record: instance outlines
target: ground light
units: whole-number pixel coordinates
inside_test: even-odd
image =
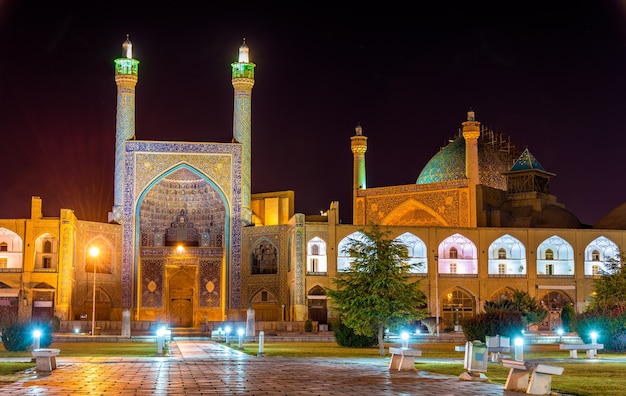
[[[220,326],[217,331],[218,335],[218,342],[221,342],[221,338],[223,330]]]
[[[515,360],[518,361],[522,361],[524,360],[523,355],[523,348],[524,342],[523,338],[519,337],[518,337],[514,339],[515,351]]]
[[[230,341],[229,337],[231,329],[228,325],[226,328],[225,326],[225,336],[226,344],[229,345],[230,345]]]
[[[241,350],[243,349],[243,340],[244,330],[243,328],[239,328],[238,331],[238,349]]]
[[[591,339],[592,343],[592,344],[596,344],[597,342],[598,337],[598,333],[594,331],[593,330],[590,334]]]
[[[40,339],[42,334],[40,330],[38,329],[37,329],[33,331],[33,349],[39,349],[40,347]]]
[[[157,351],[158,355],[163,355],[165,337],[166,331],[165,327],[162,327],[157,330]]]
[[[560,327],[557,331],[557,333],[559,336],[559,341],[561,344],[562,340],[562,337],[564,333],[564,330],[561,328]]]
[[[408,349],[409,332],[403,331],[401,334],[402,344],[402,348],[404,349]]]

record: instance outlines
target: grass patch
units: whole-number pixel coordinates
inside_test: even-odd
[[[148,342],[54,342],[48,348],[60,349],[60,357],[105,357],[109,356],[116,357],[152,357],[157,356],[157,347],[156,343]],[[5,357],[31,357],[31,351],[10,352],[5,349],[0,342],[0,358]]]
[[[3,382],[3,376],[9,376],[22,371],[35,367],[35,363],[27,362],[29,363],[23,362],[0,362],[0,383]]]

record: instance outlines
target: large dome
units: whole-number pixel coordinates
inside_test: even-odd
[[[494,141],[493,136],[482,132],[478,142],[479,170],[480,184],[506,191],[507,183],[505,174],[509,171],[520,154],[515,147],[509,144],[504,147],[499,142],[497,137]],[[430,159],[417,178],[416,184],[424,184],[466,179],[465,170],[465,140],[462,136],[458,136]]]

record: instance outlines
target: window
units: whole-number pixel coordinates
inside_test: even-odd
[[[0,242],[0,251],[7,252],[8,250],[8,246],[6,242],[2,242],[1,244]]]
[[[310,272],[318,272],[318,259],[316,258],[312,258],[311,261],[311,265]]]
[[[498,274],[502,275],[506,274],[506,264],[501,263],[499,264],[498,265]]]
[[[456,247],[451,247],[449,251],[449,258],[453,259],[457,259],[458,257],[458,251]]]
[[[0,257],[0,268],[7,268],[8,262],[8,258],[4,257]]]
[[[592,275],[597,276],[595,275],[600,275],[600,266],[596,264],[595,264],[591,266],[592,271]]]
[[[546,264],[546,274],[549,275],[553,275],[554,273],[554,265],[552,264]]]
[[[598,250],[593,250],[592,253],[592,261],[600,261],[600,254]]]
[[[51,241],[47,240],[43,243],[43,253],[52,253],[52,245]]]
[[[269,242],[260,242],[252,253],[252,257],[251,274],[277,274],[277,253],[276,248],[272,246]]]
[[[455,263],[450,263],[449,270],[450,268],[450,273],[453,274],[457,273],[457,264]]]
[[[314,244],[312,245],[311,246],[311,254],[314,255],[319,255],[319,245],[315,244]]]
[[[51,257],[43,257],[43,264],[42,262],[43,268],[52,268],[52,261]]]
[[[554,253],[551,249],[547,249],[545,253],[545,259],[548,260],[554,260]]]
[[[506,259],[506,250],[504,248],[500,248],[498,251],[498,259]]]

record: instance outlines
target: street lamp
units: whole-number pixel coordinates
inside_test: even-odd
[[[436,334],[438,338],[439,336],[439,324],[440,326],[439,319],[440,314],[439,299],[438,288],[439,278],[438,274],[439,270],[438,261],[438,255],[434,255],[435,265],[436,263],[435,274],[435,283],[436,305]]]
[[[89,254],[92,258],[91,262],[92,262],[93,271],[92,300],[92,320],[91,335],[94,336],[95,334],[95,324],[96,302],[96,259],[99,254],[99,249],[96,247],[90,247]]]

